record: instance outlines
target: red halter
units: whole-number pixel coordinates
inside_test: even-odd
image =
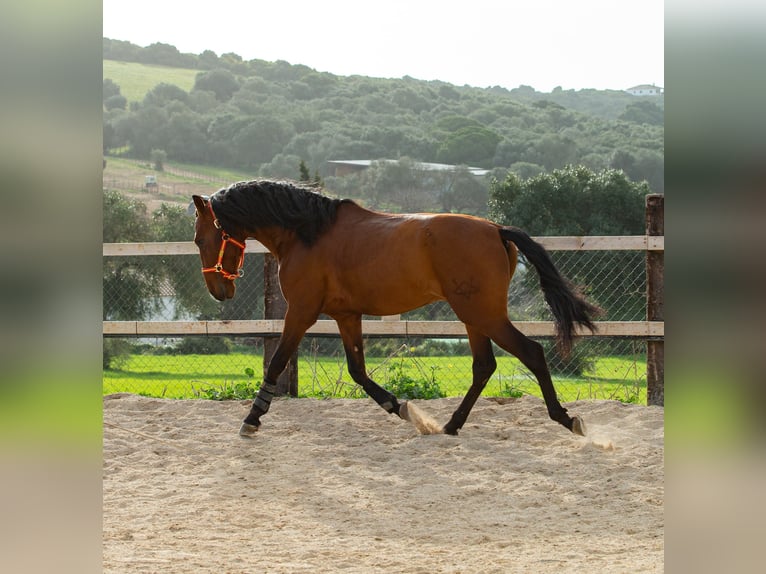
[[[226,279],[233,280],[244,275],[243,265],[246,246],[244,243],[234,239],[223,230],[219,221],[216,217],[212,207],[212,201],[208,201],[208,205],[212,216],[215,227],[221,231],[222,237],[222,243],[219,252],[217,263],[212,267],[202,268],[202,273],[207,273],[212,272],[219,273]],[[241,253],[238,261],[236,273],[230,273],[223,269],[222,261],[226,247],[229,242],[241,249]]]

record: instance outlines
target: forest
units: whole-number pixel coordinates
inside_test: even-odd
[[[148,160],[158,152],[171,161],[241,169],[256,176],[298,179],[301,162],[309,172],[327,181],[328,187],[340,195],[355,196],[349,188],[359,186],[359,178],[333,178],[327,162],[335,160],[399,160],[406,168],[429,162],[484,168],[490,172],[478,190],[465,171],[457,171],[459,194],[453,182],[441,183],[431,199],[404,206],[396,197],[374,197],[374,189],[383,189],[391,178],[406,178],[407,173],[381,173],[366,180],[371,205],[391,209],[429,209],[486,213],[488,180],[503,181],[510,173],[525,179],[577,164],[595,172],[620,170],[633,182],[644,182],[652,192],[664,192],[664,96],[636,97],[619,90],[561,90],[541,94],[527,85],[516,88],[456,86],[445,82],[335,75],[284,61],[245,60],[233,53],[218,55],[209,50],[198,55],[181,53],[174,47],[160,42],[144,48],[126,42],[104,38],[103,59],[187,69],[197,72],[190,91],[160,79],[140,101],[128,101],[115,78],[104,77],[103,153]]]

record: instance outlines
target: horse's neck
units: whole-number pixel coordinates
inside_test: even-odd
[[[279,261],[298,239],[294,231],[289,231],[275,226],[271,227],[261,228],[249,235],[254,238],[264,245]]]

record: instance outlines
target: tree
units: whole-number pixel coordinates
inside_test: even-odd
[[[198,66],[203,69],[211,70],[215,68],[219,67],[219,59],[215,52],[211,50],[205,50],[199,55],[198,60]]]
[[[121,94],[121,90],[118,84],[116,84],[112,79],[106,78],[103,80],[102,97],[103,101],[106,102],[106,100],[113,96]]]
[[[304,161],[305,160],[301,160],[299,165],[299,169],[300,175],[299,180],[303,182],[308,182],[311,178],[309,170],[306,165]]]
[[[646,183],[633,183],[622,171],[608,169],[595,173],[584,166],[570,166],[523,180],[513,173],[509,173],[504,182],[493,182],[490,188],[489,214],[496,222],[522,227],[529,233],[539,235],[619,235],[642,234],[644,223],[644,198],[650,191]]]
[[[127,108],[127,99],[121,93],[119,85],[109,78],[105,78],[103,81],[102,96],[104,107],[107,110],[121,109],[124,110]]]
[[[106,110],[113,110],[118,109],[125,110],[127,107],[127,98],[119,93],[115,95],[111,96],[104,101],[104,106]]]
[[[117,142],[115,130],[112,124],[104,122],[102,125],[102,148],[105,155],[111,148],[116,147],[116,142]]]
[[[152,44],[141,51],[141,61],[148,63],[167,66],[188,67],[193,67],[195,60],[191,55],[181,54],[176,47],[168,44],[158,42]]]
[[[173,101],[181,102],[185,104],[188,102],[189,94],[181,88],[173,84],[163,82],[157,85],[145,95],[143,102],[143,106],[164,106]]]
[[[156,277],[151,270],[142,269],[142,264],[135,257],[120,257],[105,260],[103,268],[103,318],[110,320],[139,320],[144,318],[155,308],[154,301],[159,292]],[[103,242],[108,243],[127,241],[146,241],[151,239],[151,232],[146,215],[146,205],[141,202],[128,199],[120,193],[106,190],[103,197]]]
[[[167,154],[164,150],[160,149],[152,149],[150,153],[150,159],[153,165],[153,169],[156,171],[164,171],[164,164],[167,160]]]
[[[242,167],[257,168],[262,164],[270,162],[282,149],[291,136],[284,122],[279,119],[264,115],[247,117],[247,122],[238,130],[232,141],[236,155]]]
[[[578,151],[576,142],[569,138],[556,134],[547,134],[539,140],[535,146],[537,154],[535,163],[542,164],[548,171],[561,168],[576,160]]]
[[[216,99],[221,102],[226,102],[230,100],[234,94],[240,89],[240,85],[233,73],[228,70],[220,68],[217,68],[210,71],[197,74],[193,90],[202,91],[209,91],[215,93]]]
[[[470,214],[480,216],[486,215],[488,193],[487,186],[483,180],[474,175],[465,167],[460,167],[446,175],[446,181],[444,190],[440,197],[441,205],[443,212],[453,212]]]
[[[171,113],[167,127],[166,142],[168,156],[177,161],[192,163],[206,163],[208,148],[206,125],[203,118],[198,114],[185,107]]]
[[[448,136],[437,151],[437,160],[444,163],[453,164],[476,165],[489,168],[495,155],[497,145],[502,139],[497,133],[482,126],[468,126],[459,129]]]
[[[664,124],[664,110],[651,101],[640,101],[628,105],[618,119],[638,123],[643,123],[660,126]]]
[[[167,127],[169,119],[167,111],[163,108],[156,106],[142,106],[136,113],[128,115],[116,122],[115,128],[119,139],[130,143],[132,153],[137,157],[149,159],[151,149],[165,149],[167,141]]]
[[[489,216],[500,224],[519,226],[532,235],[546,236],[569,235],[632,235],[644,233],[644,198],[650,191],[648,184],[631,182],[624,172],[612,169],[594,172],[582,166],[569,166],[524,180],[510,172],[503,182],[495,181],[490,186]],[[589,299],[605,309],[605,320],[643,320],[645,307],[643,254],[639,252],[611,251],[595,251],[558,254],[554,252],[552,256],[564,275],[583,288]],[[523,294],[514,296],[521,306],[515,313],[533,319],[549,318],[549,312],[536,293],[537,277],[522,265],[519,270],[520,277],[513,286]],[[569,361],[559,360],[565,371],[579,372],[587,358],[588,345],[579,345],[583,349]]]

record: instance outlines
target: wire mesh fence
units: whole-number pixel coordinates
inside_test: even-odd
[[[147,337],[104,337],[103,393],[125,392],[176,398],[236,396],[234,389],[256,389],[263,374],[263,338],[235,334],[219,336]],[[246,275],[237,281],[237,297],[220,304],[212,299],[205,288],[197,255],[127,256],[104,257],[104,319],[109,321],[252,320],[264,319],[264,254],[248,253],[245,260]],[[366,337],[367,368],[372,378],[401,396],[415,398],[463,395],[471,383],[471,356],[466,338],[446,337]],[[551,339],[542,338],[558,394],[563,402],[585,398],[615,399],[627,402],[646,403],[646,342],[638,337],[581,337],[568,358],[560,357]],[[604,310],[602,321],[644,321],[646,284],[645,251],[616,250],[612,251],[551,251],[551,255],[558,269]],[[298,353],[298,392],[300,396],[355,398],[365,396],[348,374],[340,338],[331,336],[305,336]],[[544,321],[552,319],[539,286],[537,275],[521,261],[508,293],[508,313],[512,321]],[[517,396],[540,393],[535,377],[514,357],[495,346],[498,367],[483,393],[488,396]],[[438,302],[402,315],[401,320],[457,321],[447,302]]]

